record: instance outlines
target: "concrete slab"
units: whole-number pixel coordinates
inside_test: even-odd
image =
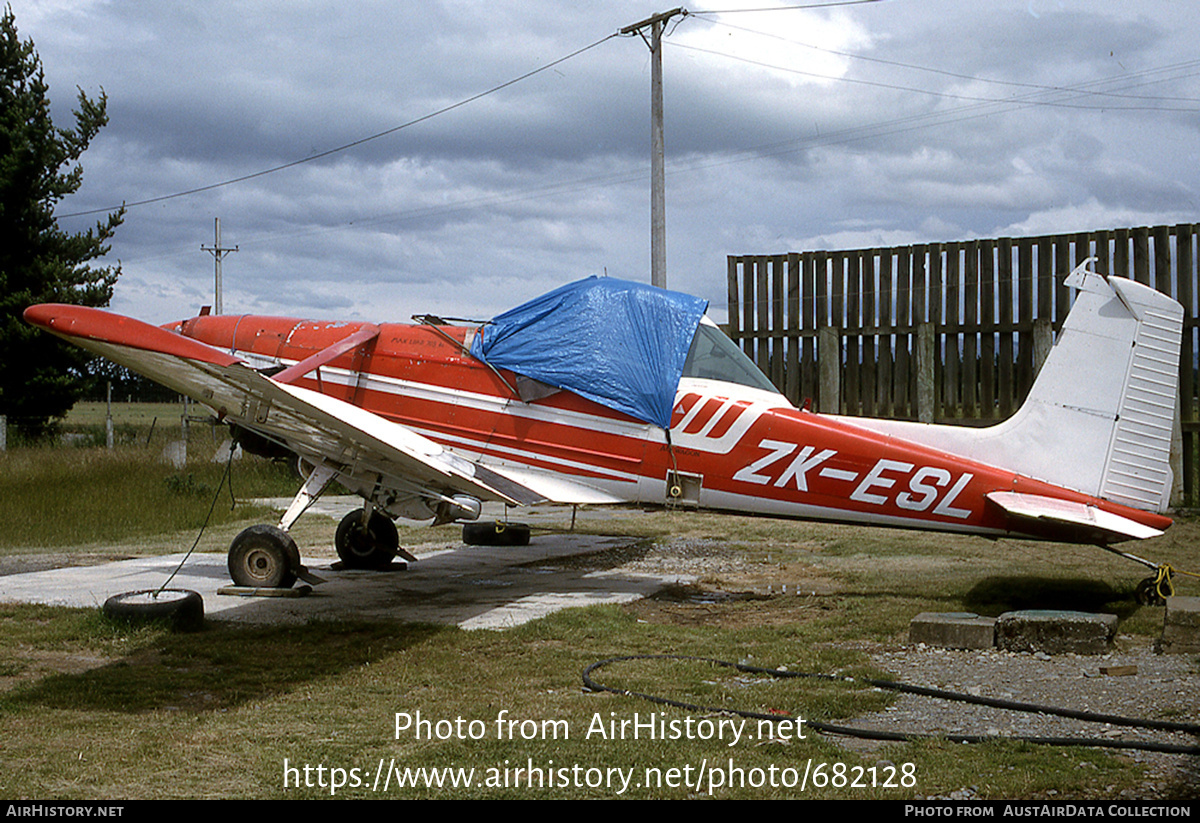
[[[1200,653],[1200,597],[1191,597],[1175,596],[1166,598],[1166,604],[1164,620],[1164,628],[1158,645],[1161,652],[1168,654],[1191,654]]]
[[[1116,633],[1118,618],[1114,615],[1058,610],[1026,610],[1003,613],[996,621],[996,646],[1003,650],[1021,652],[1042,652],[1048,654],[1099,654],[1107,652]]]
[[[943,648],[970,649],[986,649],[993,648],[995,641],[995,627],[996,619],[966,612],[936,613],[925,612],[918,615],[910,621],[909,639],[911,643],[922,643]]]
[[[533,537],[530,546],[509,548],[453,546],[417,550],[418,560],[405,570],[378,572],[332,570],[333,560],[307,560],[310,570],[326,580],[304,598],[260,598],[218,594],[216,589],[230,585],[225,554],[194,554],[169,586],[195,590],[203,596],[208,619],[276,624],[300,624],[315,619],[395,619],[456,625],[469,629],[512,627],[569,606],[626,602],[650,595],[669,582],[692,582],[687,577],[588,569],[583,556],[632,544],[634,539],[562,534]],[[98,608],[111,594],[159,587],[182,560],[182,553],[83,567],[65,568],[0,577],[0,600]]]

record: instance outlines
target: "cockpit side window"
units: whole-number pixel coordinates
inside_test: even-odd
[[[692,343],[682,376],[725,381],[777,393],[779,391],[742,351],[738,346],[716,327],[703,322],[699,326]]]

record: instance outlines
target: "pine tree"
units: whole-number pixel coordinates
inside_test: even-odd
[[[92,268],[87,264],[109,252],[108,241],[125,216],[123,207],[85,232],[70,234],[59,229],[54,213],[57,202],[80,188],[83,172],[78,160],[107,120],[105,94],[91,100],[79,89],[74,129],[58,129],[52,121],[42,65],[31,41],[21,42],[10,6],[0,21],[0,413],[27,436],[37,436],[72,407],[84,385],[82,366],[87,358],[21,321],[22,310],[33,303],[56,302],[100,307],[108,305],[120,266]]]

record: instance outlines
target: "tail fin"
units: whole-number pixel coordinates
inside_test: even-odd
[[[912,439],[932,447],[1121,504],[1148,511],[1165,511],[1173,482],[1169,457],[1176,403],[1183,311],[1175,300],[1135,281],[1086,271],[1090,258],[1069,274],[1065,284],[1080,289],[1058,339],[1020,410],[1009,421],[984,429],[845,418],[847,422]]]
[[[1109,500],[1143,510],[1164,511],[1168,505],[1172,482],[1170,450],[1176,404],[1183,311],[1176,301],[1142,284],[1122,278],[1105,277],[1084,269],[1090,260],[1074,270],[1065,283],[1080,290],[1056,344],[1040,373],[1026,402],[1014,417],[997,427],[998,435],[1012,437],[1035,450],[1013,465],[1023,472]]]

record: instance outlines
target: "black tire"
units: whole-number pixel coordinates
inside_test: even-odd
[[[390,518],[378,512],[373,512],[367,530],[362,527],[363,509],[357,509],[344,517],[338,526],[335,537],[335,546],[339,557],[347,568],[376,570],[388,567],[396,556],[399,546],[399,537],[396,525]]]
[[[231,578],[236,585],[254,588],[290,588],[296,581],[300,563],[299,551],[293,539],[287,533],[276,527],[267,525],[255,525],[244,530],[232,541],[228,555],[228,568]]]
[[[202,596],[195,591],[182,589],[165,589],[160,592],[156,590],[146,590],[122,593],[108,598],[101,609],[108,618],[132,623],[163,622],[169,624],[174,630],[186,632],[197,631],[203,627],[204,611]]]
[[[498,521],[478,523],[468,523],[463,526],[463,543],[467,545],[498,546],[525,546],[530,544],[530,528],[527,524],[515,523],[502,523]]]

